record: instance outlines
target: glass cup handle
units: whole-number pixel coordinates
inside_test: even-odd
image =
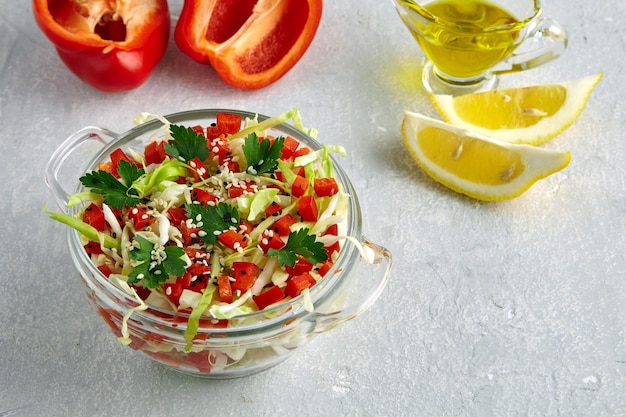
[[[363,238],[362,245],[365,253],[362,253],[362,261],[369,267],[377,270],[372,275],[375,279],[368,290],[366,295],[342,308],[336,311],[328,313],[322,313],[320,312],[313,314],[314,323],[312,332],[317,334],[325,332],[332,329],[337,326],[352,319],[366,311],[378,298],[381,294],[388,281],[391,269],[392,261],[391,253],[385,248]]]
[[[493,74],[503,74],[517,72],[537,67],[553,60],[562,55],[566,49],[568,41],[566,32],[562,25],[555,20],[547,18],[541,20],[534,32],[529,38],[524,41],[510,57],[492,71]]]
[[[65,210],[68,199],[71,194],[64,189],[59,180],[59,174],[67,158],[78,148],[86,142],[94,140],[106,145],[109,141],[119,135],[107,129],[93,126],[89,126],[82,129],[69,136],[55,151],[50,158],[45,168],[45,181],[52,193],[59,208]]]

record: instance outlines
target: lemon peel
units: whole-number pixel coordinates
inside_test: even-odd
[[[537,181],[563,169],[569,164],[571,158],[570,153],[540,148],[524,144],[513,144],[495,139],[413,112],[405,111],[402,126],[402,137],[405,146],[417,164],[431,177],[448,188],[476,199],[487,201],[509,200],[521,195]]]
[[[536,145],[546,142],[564,131],[576,121],[586,105],[591,93],[602,78],[602,72],[586,77],[559,83],[513,88],[505,88],[457,96],[432,94],[430,98],[435,108],[446,122],[492,138],[514,143],[521,143]]]

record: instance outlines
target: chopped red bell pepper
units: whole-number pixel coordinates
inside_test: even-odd
[[[259,269],[257,265],[251,262],[233,262],[231,269],[231,275],[234,279],[231,285],[233,291],[245,292],[253,286],[256,280]]]
[[[204,135],[204,128],[200,125],[195,125],[191,127],[198,135]]]
[[[298,258],[294,266],[284,265],[284,269],[288,274],[293,275],[299,275],[312,270],[314,265],[306,259],[302,257],[298,257]]]
[[[188,164],[191,169],[191,173],[195,181],[199,182],[209,177],[209,172],[204,164],[199,158],[195,157],[188,161]]]
[[[234,113],[218,112],[216,115],[216,122],[206,127],[206,134],[205,136],[210,142],[219,137],[224,141],[224,145],[229,145],[228,140],[224,140],[226,136],[238,132],[241,128],[242,119],[241,115],[235,114]],[[230,146],[226,151],[230,152]],[[215,145],[211,145],[210,149]]]
[[[135,206],[130,209],[128,216],[133,222],[134,226],[136,230],[143,230],[155,223],[156,220],[155,211],[144,206]]]
[[[258,186],[256,182],[250,181],[241,180],[236,183],[233,183],[228,186],[228,194],[229,198],[236,198],[242,196],[246,191],[253,192],[254,188]]]
[[[278,234],[271,230],[265,230],[261,235],[259,242],[259,246],[265,254],[270,249],[274,249],[278,250],[285,246],[285,243]]]
[[[323,197],[335,195],[338,191],[338,184],[334,178],[315,178],[314,181],[314,190],[317,196]]]
[[[227,135],[233,134],[238,132],[241,128],[242,116],[237,114],[218,112],[216,115],[216,120],[217,126],[221,132]]]
[[[183,286],[179,281],[174,283],[167,283],[163,284],[164,293],[170,301],[177,305],[179,304],[179,300],[183,290]]]
[[[303,196],[306,192],[308,188],[309,184],[308,180],[304,177],[297,174],[292,184],[291,191],[292,195],[295,197],[299,197]]]
[[[305,170],[304,166],[297,166],[299,167],[294,167],[292,170],[295,174],[304,177],[305,175]],[[301,152],[299,151],[301,150],[297,150],[292,156],[293,159],[301,155],[296,155]]]
[[[279,301],[285,297],[285,294],[279,286],[275,285],[269,289],[258,295],[252,297],[259,310],[262,310],[266,307]]]
[[[168,216],[170,219],[171,223],[172,223],[176,226],[181,225],[179,224],[187,219],[186,208],[182,207],[170,207],[167,212]]]
[[[186,246],[199,242],[198,232],[201,230],[199,227],[190,227],[186,221],[182,221],[179,225],[180,230],[182,235],[183,244]]]
[[[184,248],[186,254],[192,262],[200,262],[208,265],[208,261],[210,257],[210,255],[205,249],[188,246]]]
[[[266,217],[277,216],[281,214],[282,213],[282,209],[281,205],[277,202],[276,201],[272,201],[265,210],[265,215]]]
[[[286,214],[275,222],[272,227],[272,231],[279,234],[281,236],[288,236],[291,230],[290,227],[296,223],[296,219],[290,214]]]
[[[329,225],[325,233],[325,235],[329,235],[338,236],[338,224],[336,223],[334,224]]]
[[[89,241],[88,243],[83,246],[87,254],[101,254],[103,253],[101,245],[97,242],[93,241]]]
[[[289,136],[286,136],[283,144],[283,148],[281,150],[281,159],[287,160],[288,159],[296,152],[299,146],[299,142],[293,138]]]
[[[170,28],[170,18],[167,0],[32,0],[35,19],[40,28],[56,48],[63,63],[81,80],[104,92],[118,92],[134,89],[145,82],[164,54],[168,43]]]
[[[166,156],[166,153],[164,149],[165,141],[152,141],[145,147],[144,152],[146,163],[148,165],[155,163],[156,164],[163,162]]]
[[[211,271],[211,266],[207,264],[201,259],[193,259],[191,265],[187,268],[187,272],[189,272],[192,277],[205,276],[210,275]]]
[[[185,0],[175,31],[175,41],[181,51],[200,63],[210,63],[222,79],[232,86],[243,89],[256,89],[264,87],[276,81],[289,71],[301,58],[312,42],[320,22],[322,13],[322,0]]]
[[[217,277],[218,292],[219,298],[221,302],[230,303],[233,301],[233,294],[229,276],[225,275],[222,275]]]
[[[290,277],[287,281],[285,289],[285,293],[291,297],[295,297],[299,295],[304,289],[309,288],[316,282],[312,275],[305,271],[304,273]]]
[[[231,249],[236,250],[243,249],[247,244],[246,240],[247,240],[246,236],[237,232],[233,230],[226,230],[218,235],[218,240],[225,246]]]
[[[106,264],[101,264],[103,265],[98,266],[98,268],[102,274],[106,276],[108,278],[112,273],[111,267]]]
[[[202,188],[194,187],[191,192],[191,196],[192,200],[201,203],[205,207],[210,204],[214,204],[218,202],[218,197],[210,192]]]
[[[176,283],[181,284],[183,290],[186,289],[196,292],[201,293],[207,285],[210,278],[209,273],[194,274],[198,271],[190,272],[189,271],[184,273],[182,277],[177,277]]]
[[[294,159],[300,156],[308,155],[311,151],[309,148],[305,147],[300,147],[293,153],[292,158],[293,159]],[[299,167],[302,169],[304,169],[304,167]]]
[[[327,260],[319,264],[316,268],[316,269],[320,276],[324,277],[330,270],[333,266],[333,262],[331,258],[327,259]]]
[[[208,373],[212,371],[213,365],[213,358],[210,357],[210,353],[208,351],[204,351],[194,352],[192,351],[185,354],[182,358],[182,363],[189,366],[196,368],[199,372],[204,373]]]
[[[105,218],[102,209],[97,204],[91,203],[84,211],[82,216],[82,220],[93,227],[97,230],[101,232],[105,230],[106,224]]]
[[[110,157],[112,162],[111,169],[111,173],[117,178],[121,177],[119,175],[118,168],[120,161],[123,160],[131,164],[135,164],[139,167],[142,165],[136,161],[132,160],[121,148],[117,148],[112,152]]]
[[[317,205],[313,196],[309,195],[306,195],[299,198],[297,202],[298,211],[300,215],[304,221],[314,222],[317,221],[318,215],[318,209]]]

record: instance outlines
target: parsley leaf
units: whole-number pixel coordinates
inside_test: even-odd
[[[208,205],[205,207],[200,204],[185,204],[186,213],[188,218],[191,219],[195,226],[200,228],[203,233],[197,234],[204,243],[211,244],[217,241],[217,235],[213,232],[221,232],[227,230],[232,226],[237,227],[240,219],[238,211],[235,207],[221,201],[217,206],[212,206]]]
[[[144,174],[144,170],[124,160],[119,160],[118,171],[120,175],[120,179],[118,179],[109,172],[101,170],[87,173],[80,178],[80,182],[91,191],[97,194],[103,195],[104,202],[111,207],[121,209],[126,205],[133,206],[139,203],[140,199],[137,194],[136,190],[131,188],[133,182]]]
[[[207,158],[209,152],[206,138],[202,135],[197,133],[193,128],[172,124],[170,126],[170,132],[174,140],[167,142],[164,146],[166,153],[177,159],[187,162],[196,157],[203,161]]]
[[[272,144],[269,139],[263,138],[260,142],[256,133],[251,133],[246,138],[242,148],[248,165],[247,172],[256,175],[266,173],[272,173],[277,169],[278,163],[284,143],[285,137],[277,137]]]
[[[140,168],[136,165],[128,162],[124,160],[120,160],[118,164],[118,173],[124,184],[129,188],[130,188],[132,184],[144,174],[144,169]]]
[[[278,250],[272,248],[267,251],[268,255],[277,257],[279,265],[283,266],[287,265],[293,267],[296,263],[299,255],[314,264],[328,260],[328,254],[322,242],[317,241],[314,235],[308,235],[309,228],[302,228],[296,231],[290,232],[286,245],[282,248]]]
[[[177,246],[167,246],[160,249],[155,247],[150,241],[139,235],[135,235],[135,240],[140,245],[129,252],[130,258],[140,262],[128,276],[128,283],[131,284],[141,281],[144,288],[157,288],[161,284],[167,281],[170,275],[178,277],[184,275],[186,263],[182,258],[185,254],[184,249]]]

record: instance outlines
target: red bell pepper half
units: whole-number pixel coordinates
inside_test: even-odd
[[[170,28],[170,18],[167,0],[33,0],[33,11],[35,19],[40,28],[56,48],[62,61],[81,80],[104,92],[117,92],[131,90],[144,83],[164,54],[168,43]]]
[[[250,90],[264,87],[276,81],[289,71],[299,60],[310,46],[319,25],[322,13],[322,0],[185,0],[175,31],[175,40],[180,50],[200,63],[210,63],[222,79],[234,87]]]

